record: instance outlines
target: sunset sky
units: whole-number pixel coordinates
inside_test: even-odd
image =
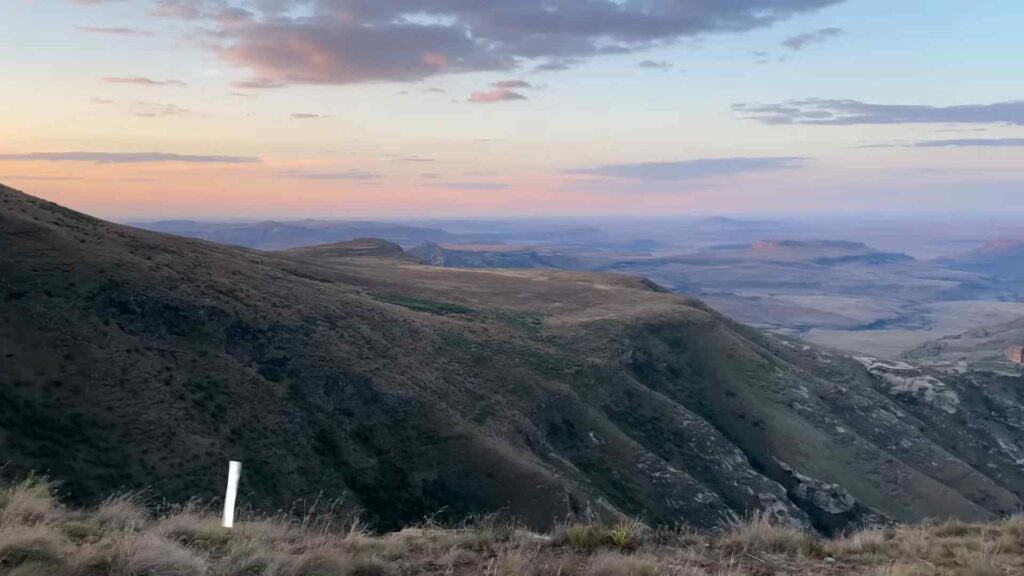
[[[106,218],[293,218],[727,214],[1024,212],[1024,12],[1019,1],[772,0],[0,0],[3,89],[0,99],[0,182]]]

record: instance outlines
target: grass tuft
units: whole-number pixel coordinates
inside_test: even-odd
[[[109,497],[100,504],[92,515],[92,519],[102,527],[107,529],[124,530],[134,530],[140,528],[147,522],[149,514],[145,507],[144,502],[140,493],[124,493]]]
[[[772,515],[765,513],[756,513],[749,519],[734,526],[724,539],[723,550],[733,553],[767,552],[803,556],[819,556],[822,550],[819,538],[812,534],[782,523]]]
[[[581,550],[592,551],[605,546],[609,543],[609,536],[608,532],[604,527],[593,524],[576,524],[566,528],[566,536],[570,544],[574,547]]]
[[[165,539],[153,534],[147,534],[137,539],[126,543],[123,551],[123,576],[206,576],[208,565],[205,559],[192,550],[178,543]]]
[[[0,568],[13,569],[26,564],[47,565],[60,565],[64,563],[65,553],[65,543],[60,533],[51,526],[38,524],[33,526],[5,525],[0,529]]]
[[[61,510],[56,498],[54,485],[44,477],[30,476],[24,480],[0,491],[0,526],[27,525],[56,521],[61,516]]]
[[[610,529],[609,534],[609,538],[613,546],[620,550],[624,550],[636,548],[640,544],[645,528],[643,524],[635,520],[625,522],[621,522]]]

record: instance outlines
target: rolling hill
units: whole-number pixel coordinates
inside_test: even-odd
[[[242,504],[271,512],[322,497],[365,509],[382,529],[436,515],[455,517],[503,508],[534,527],[546,527],[563,518],[631,516],[708,528],[761,509],[829,533],[856,525],[937,517],[988,519],[1021,506],[1024,474],[1016,452],[1024,442],[1015,410],[991,412],[986,391],[952,375],[909,374],[837,355],[734,323],[697,300],[669,293],[647,280],[624,275],[546,270],[465,270],[421,266],[393,244],[373,239],[283,252],[263,252],[165,235],[104,222],[7,188],[0,188],[0,456],[5,476],[42,470],[61,482],[72,502],[91,503],[113,490],[148,488],[173,501],[218,496],[227,458],[243,459]]]
[[[403,245],[416,245],[426,242],[438,242],[450,239],[454,236],[441,229],[371,221],[326,221],[320,220],[244,222],[237,223],[223,222],[201,222],[185,220],[169,220],[164,221],[133,223],[133,225],[143,229],[211,241],[225,244],[265,250],[278,250],[353,240],[366,237],[382,238]]]
[[[978,248],[956,256],[938,259],[937,263],[950,268],[985,274],[1013,284],[1018,283],[1024,279],[1024,240],[1018,239],[1004,239],[990,242]]]

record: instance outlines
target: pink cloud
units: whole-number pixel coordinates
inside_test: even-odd
[[[180,80],[156,80],[145,77],[106,77],[102,80],[107,83],[124,84],[131,84],[149,86],[184,86],[187,84]]]
[[[490,104],[507,101],[528,100],[527,97],[508,88],[497,88],[493,90],[473,93],[469,98],[469,102],[481,104]]]

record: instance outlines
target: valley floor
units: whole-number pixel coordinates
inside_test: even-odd
[[[709,535],[683,531],[651,530],[634,521],[613,526],[567,525],[545,535],[528,532],[495,517],[479,518],[459,526],[439,526],[427,520],[422,525],[386,535],[371,535],[357,522],[340,520],[327,506],[312,506],[301,520],[248,516],[230,530],[220,527],[219,518],[196,505],[155,511],[138,495],[115,495],[93,510],[65,508],[55,496],[53,486],[42,480],[29,480],[0,490],[0,576],[388,576],[414,575],[572,576],[768,576],[772,575],[897,576],[992,576],[1024,573],[1024,516],[989,524],[941,523],[866,531],[831,540],[778,525],[761,516]]]

